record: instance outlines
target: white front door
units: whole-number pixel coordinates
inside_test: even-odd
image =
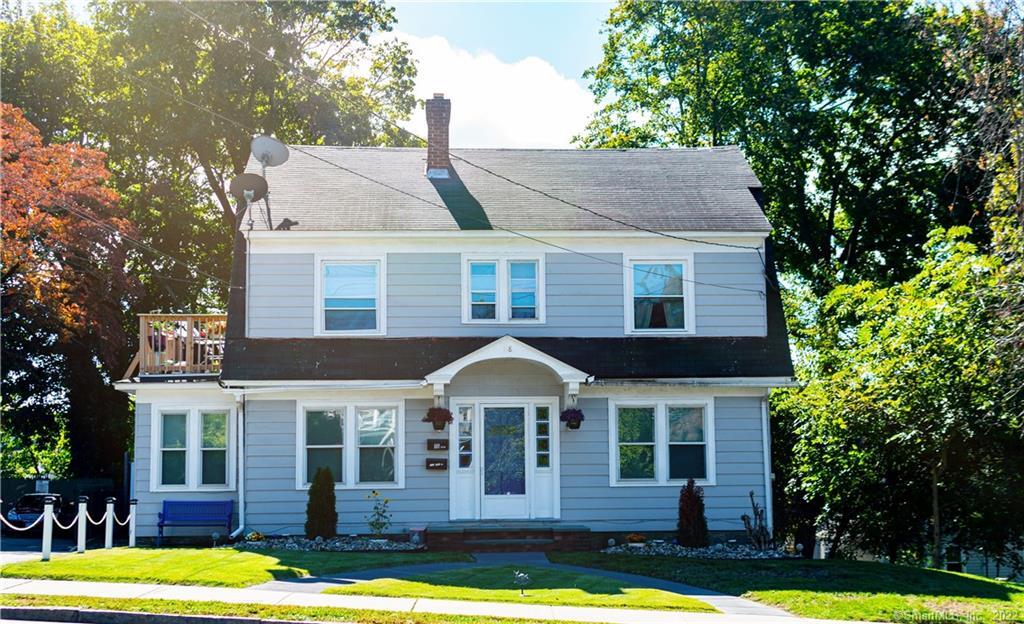
[[[450,518],[455,519],[501,519],[554,518],[558,516],[557,437],[557,398],[502,400],[504,399],[452,400],[455,422],[450,435]]]

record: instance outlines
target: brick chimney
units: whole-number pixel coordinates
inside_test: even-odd
[[[449,157],[449,127],[451,108],[451,101],[445,98],[443,93],[435,93],[432,99],[426,101],[425,106],[428,144],[427,148],[426,177],[431,178],[448,178],[450,174],[451,163]]]

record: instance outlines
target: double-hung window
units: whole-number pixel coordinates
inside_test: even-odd
[[[299,405],[297,416],[297,453],[296,488],[305,489],[312,482],[319,468],[329,468],[337,488],[372,487],[401,487],[403,479],[401,453],[401,407],[397,404],[382,405],[354,402],[340,405]]]
[[[344,410],[332,409],[311,409],[305,411],[305,447],[306,483],[312,483],[318,470],[324,469],[329,470],[334,482],[343,482],[344,476],[343,452],[344,448]]]
[[[395,479],[396,413],[396,407],[379,407],[365,408],[361,407],[356,409],[359,439],[358,476],[358,483],[393,483]]]
[[[640,402],[624,401],[613,404],[610,443],[612,447],[610,472],[612,485],[659,485],[681,483],[691,478],[703,485],[713,484],[715,476],[713,420],[713,403],[710,399],[697,401],[689,400],[670,401],[664,400]]]
[[[540,323],[544,321],[544,266],[542,257],[469,257],[464,259],[463,270],[463,323]]]
[[[636,260],[626,261],[626,333],[641,334],[684,334],[693,332],[692,278],[689,274],[691,263],[686,259],[666,260]]]
[[[232,410],[223,408],[158,408],[154,409],[151,472],[151,490],[198,490],[202,489],[225,490],[233,488],[232,433]]]
[[[320,311],[318,321],[319,333],[326,334],[380,335],[384,333],[382,265],[382,260],[325,260],[320,263],[319,288]]]

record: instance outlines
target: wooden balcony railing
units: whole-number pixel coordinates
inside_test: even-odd
[[[215,374],[220,373],[224,352],[227,316],[223,314],[139,314],[139,337],[138,370],[140,375]]]

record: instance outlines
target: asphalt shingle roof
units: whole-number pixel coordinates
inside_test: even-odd
[[[629,228],[525,189],[452,158],[456,176],[448,180],[430,180],[424,174],[426,150],[421,148],[353,148],[322,146],[293,146],[287,164],[267,170],[273,220],[276,225],[286,218],[299,223],[292,230],[441,230],[506,228],[517,230],[621,230]],[[750,189],[762,187],[737,147],[612,150],[456,149],[451,153],[554,196],[644,228],[673,231],[767,231],[771,228]],[[347,172],[314,158],[311,154],[408,193],[414,198]],[[252,159],[247,170],[259,173],[259,164]],[[444,206],[445,210],[420,201],[416,197]]]

